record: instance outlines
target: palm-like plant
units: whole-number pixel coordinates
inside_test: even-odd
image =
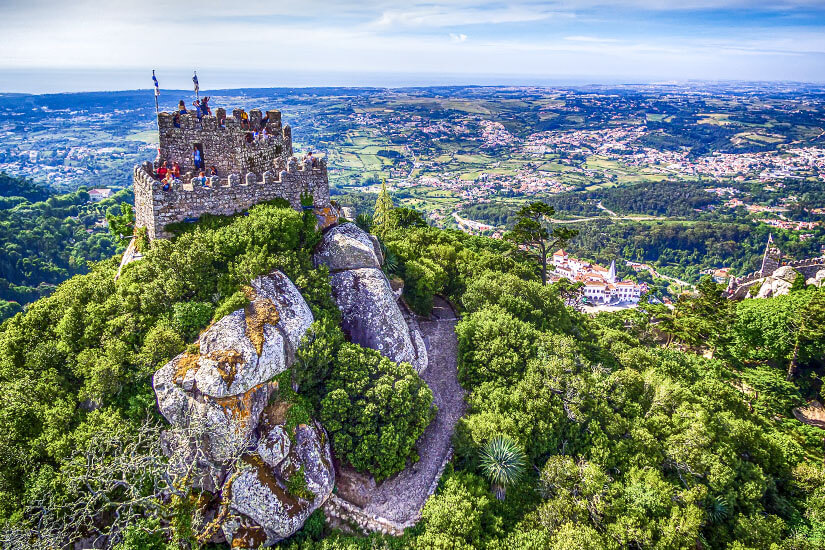
[[[481,469],[490,480],[493,492],[498,500],[504,500],[506,493],[506,489],[520,479],[523,474],[526,463],[526,458],[523,451],[514,440],[504,435],[498,435],[489,441],[482,449],[480,455]]]
[[[722,496],[717,496],[713,499],[711,499],[707,507],[707,515],[711,523],[717,523],[722,521],[729,516],[729,506],[726,499]]]

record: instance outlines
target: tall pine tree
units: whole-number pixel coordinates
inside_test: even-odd
[[[383,239],[387,232],[395,228],[395,219],[393,215],[394,205],[391,197],[386,187],[386,180],[383,180],[381,191],[376,201],[373,219],[373,232]]]

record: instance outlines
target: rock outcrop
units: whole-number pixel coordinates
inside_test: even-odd
[[[262,421],[261,438],[257,447],[257,454],[250,454],[244,458],[249,467],[244,469],[231,483],[231,514],[224,523],[223,531],[232,548],[244,548],[250,534],[257,533],[257,538],[265,535],[264,545],[270,545],[297,532],[312,512],[323,504],[332,492],[335,479],[329,446],[320,427],[302,424],[296,427],[292,440],[283,428],[283,420],[273,425]],[[296,475],[299,479],[300,495],[290,494],[288,485]],[[264,411],[264,417],[268,416],[269,411]],[[258,548],[252,544],[248,548]]]
[[[315,263],[327,265],[332,272],[362,268],[380,268],[383,262],[383,257],[375,237],[365,232],[353,223],[347,223],[337,226],[328,231],[316,249],[314,256]]]
[[[806,280],[806,285],[811,285],[817,287],[822,287],[825,283],[825,268],[816,272],[814,276]]]
[[[247,291],[250,302],[246,308],[229,314],[212,325],[199,337],[199,353],[182,353],[155,373],[153,383],[160,411],[171,424],[193,430],[199,436],[185,441],[169,437],[166,445],[175,465],[195,470],[195,484],[213,492],[220,492],[230,503],[227,516],[222,525],[223,533],[235,548],[256,548],[261,544],[271,544],[296,532],[308,516],[328,498],[334,485],[334,471],[325,434],[319,425],[302,425],[287,429],[285,413],[290,404],[277,400],[278,384],[271,379],[291,366],[301,338],[314,320],[311,311],[298,290],[286,276],[277,271],[253,281]],[[292,495],[287,488],[290,477],[302,474],[306,490],[299,495]]]
[[[799,274],[792,266],[784,266],[775,270],[772,275],[764,278],[757,295],[758,298],[763,298],[788,294],[796,278]]]
[[[330,268],[333,297],[342,314],[342,327],[352,342],[378,351],[393,361],[410,363],[419,373],[425,370],[428,363],[426,350],[419,330],[412,324],[408,324],[397,302],[386,276],[380,268],[383,258],[375,239],[354,224],[342,224],[328,231],[317,248],[314,257],[315,265],[324,264]]]

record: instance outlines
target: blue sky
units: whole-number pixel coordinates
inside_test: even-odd
[[[0,0],[0,91],[26,91],[135,88],[148,86],[147,72],[156,67],[164,87],[188,87],[192,67],[199,69],[204,88],[313,84],[384,84],[544,82],[553,80],[633,82],[705,79],[825,81],[825,0],[629,0],[581,0],[482,2],[460,0],[445,2],[411,0],[401,3],[376,0],[349,2],[212,1],[177,2],[153,0],[127,2],[107,0]]]

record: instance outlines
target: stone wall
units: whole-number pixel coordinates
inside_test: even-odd
[[[224,177],[231,173],[262,172],[274,169],[277,164],[286,162],[293,154],[290,126],[281,126],[281,112],[274,110],[267,111],[268,121],[262,125],[262,111],[252,109],[249,113],[249,129],[242,128],[241,117],[242,110],[237,109],[227,117],[224,109],[215,109],[215,115],[204,116],[200,122],[194,114],[179,115],[179,128],[174,125],[174,113],[162,112],[158,114],[159,150],[155,163],[155,169],[164,161],[180,163],[182,173],[194,172],[193,152],[195,144],[200,144],[203,150],[204,167],[216,166],[219,176]],[[268,136],[248,143],[246,134],[264,129],[268,132]]]
[[[421,518],[420,511],[414,518],[402,523],[374,514],[367,512],[361,507],[345,499],[333,494],[322,507],[327,519],[336,528],[347,527],[366,534],[374,532],[396,536],[402,535],[404,530],[415,525]],[[442,463],[437,474],[428,488],[427,497],[432,496],[438,487],[438,483],[446,467],[453,455],[453,450],[451,446]]]
[[[765,274],[761,269],[743,276],[732,279],[727,290],[728,297],[734,299],[742,299],[746,297],[751,287],[758,284],[760,287],[765,278],[771,276],[779,267],[790,266],[800,273],[807,279],[815,276],[817,272],[825,267],[825,256],[821,257],[786,262]]]
[[[282,197],[296,208],[301,208],[300,195],[307,193],[313,196],[313,206],[322,209],[330,206],[328,179],[326,164],[322,159],[315,168],[307,164],[300,164],[293,156],[286,164],[286,168],[278,173],[266,169],[261,173],[249,172],[243,175],[233,172],[225,178],[211,178],[209,188],[191,182],[175,185],[168,191],[162,191],[162,183],[152,176],[152,163],[145,163],[134,168],[134,184],[136,227],[146,227],[150,239],[170,237],[164,229],[167,224],[196,219],[206,213],[217,215],[229,215],[243,211],[258,203]]]

